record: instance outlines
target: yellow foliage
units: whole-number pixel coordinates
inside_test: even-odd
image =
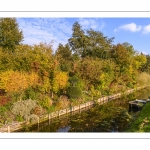
[[[55,77],[53,83],[53,91],[56,92],[61,89],[65,88],[67,84],[68,78],[68,76],[66,72],[57,72],[55,75]]]
[[[32,72],[33,73],[25,73],[17,71],[9,70],[8,71],[0,73],[0,88],[5,90],[7,92],[20,92],[33,85],[38,83],[38,75]]]

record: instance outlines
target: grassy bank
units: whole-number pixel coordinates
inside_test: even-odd
[[[129,129],[125,132],[150,132],[150,103],[147,103],[143,108],[140,113],[140,114],[136,120],[131,124],[130,129]]]

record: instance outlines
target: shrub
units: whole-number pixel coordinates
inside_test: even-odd
[[[39,102],[40,105],[44,108],[48,109],[53,103],[52,99],[48,96],[43,95],[40,99]]]
[[[38,121],[38,116],[34,114],[33,114],[29,116],[29,119],[30,123],[37,123]]]
[[[37,106],[31,110],[31,114],[40,115],[41,115],[42,111],[42,107],[41,106]]]
[[[37,99],[39,95],[32,87],[28,87],[30,88],[26,89],[25,94],[25,99]]]
[[[82,96],[82,89],[81,91],[80,87],[74,86],[70,86],[69,88],[68,86],[67,92],[67,96],[70,98],[78,98]]]
[[[16,121],[22,122],[23,120],[24,122],[24,118],[22,116],[18,115],[16,117]]]
[[[3,106],[0,106],[0,114],[2,114],[7,111],[7,108]]]
[[[146,85],[150,85],[150,75],[148,73],[144,72],[140,74],[137,78],[137,80],[138,84],[143,86]]]
[[[35,100],[27,99],[29,100],[26,100],[14,103],[12,106],[12,109],[11,110],[14,115],[24,117],[26,115],[30,116],[29,115],[31,114],[31,110],[32,110],[37,106],[38,106]]]
[[[8,103],[11,99],[10,98],[5,96],[1,96],[0,99],[0,106],[2,106]]]
[[[60,96],[57,102],[56,103],[56,107],[60,109],[66,108],[70,105],[70,101],[69,101],[67,96],[62,96],[64,95]]]

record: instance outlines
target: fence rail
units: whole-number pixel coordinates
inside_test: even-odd
[[[49,114],[44,114],[46,115],[39,116],[37,121],[36,124],[44,121],[49,120],[53,118],[55,118],[66,114],[69,113],[91,106],[95,104],[95,101],[88,101],[88,102],[75,106],[71,106],[68,108],[61,110],[53,112]],[[119,98],[124,94],[129,94],[135,91],[145,88],[146,87],[137,87],[136,89],[132,89],[128,90],[123,93],[120,93],[114,94],[110,96],[106,96],[99,98],[96,102],[100,105],[101,105],[117,98]],[[11,132],[18,131],[16,130],[22,129],[23,125],[33,125],[28,122],[16,122],[18,123],[14,122],[16,123],[8,124],[6,125],[1,128],[0,127],[0,132],[9,132],[7,133]]]

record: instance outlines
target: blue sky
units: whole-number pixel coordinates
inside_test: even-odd
[[[133,45],[134,49],[140,52],[142,52],[146,54],[150,54],[150,18],[86,18],[53,18],[41,18],[35,17],[37,18],[17,18],[17,21],[19,25],[19,28],[23,30],[24,39],[23,43],[31,45],[35,44],[39,44],[40,42],[44,42],[49,43],[53,40],[53,47],[54,51],[56,50],[59,43],[66,44],[69,38],[71,37],[72,33],[72,27],[75,21],[79,21],[78,22],[82,27],[82,29],[88,29],[92,28],[96,31],[100,31],[101,32],[106,36],[110,38],[113,37],[115,38],[113,44],[127,42]]]

